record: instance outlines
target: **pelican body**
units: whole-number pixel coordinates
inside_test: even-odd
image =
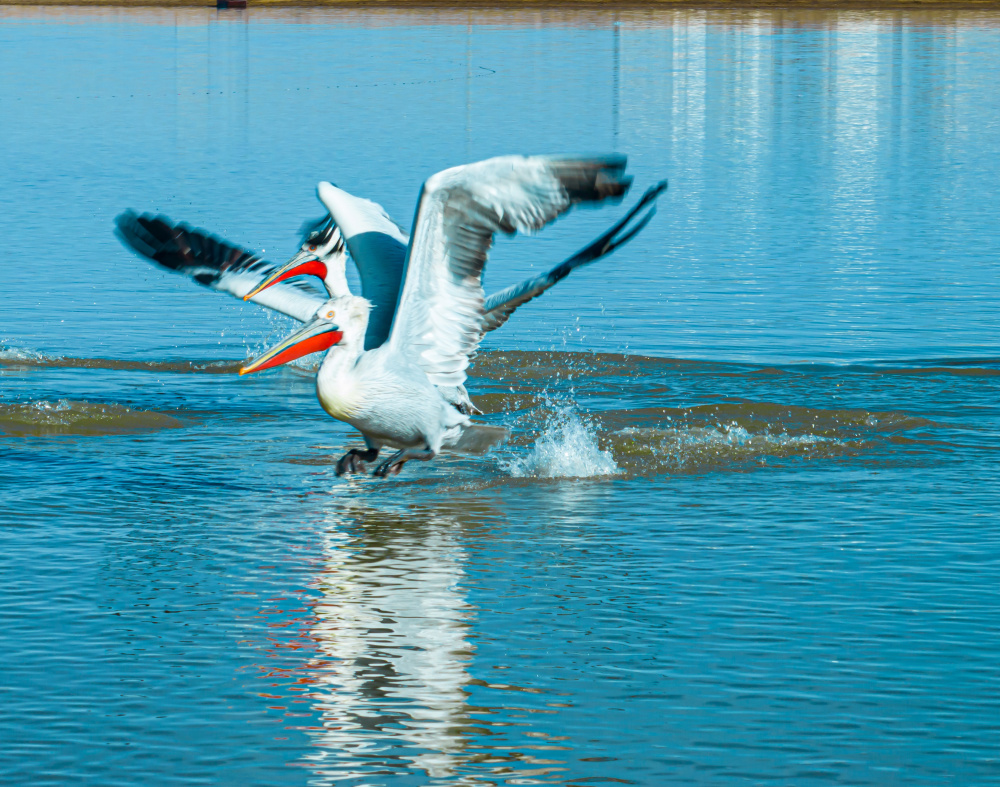
[[[397,474],[407,460],[432,460],[442,449],[478,453],[504,437],[507,430],[474,423],[441,392],[464,384],[467,368],[482,337],[486,311],[481,279],[495,232],[529,232],[541,228],[578,203],[622,198],[632,181],[624,173],[626,158],[613,156],[590,159],[564,159],[514,156],[497,158],[443,171],[428,180],[422,190],[403,268],[403,281],[387,340],[366,352],[365,341],[370,332],[367,299],[352,297],[331,298],[308,325],[242,368],[241,375],[268,368],[329,342],[329,348],[317,376],[317,395],[326,412],[360,430],[369,450],[349,453],[338,466],[338,470],[357,470],[356,459],[371,461],[386,444],[400,449],[376,468],[375,475]],[[333,220],[348,237],[353,216],[341,215],[340,205],[326,204]],[[267,290],[267,280],[257,290]]]
[[[378,204],[355,196],[327,182],[321,182],[317,188],[317,196],[327,209],[329,215],[309,226],[317,228],[307,236],[299,251],[292,259],[263,279],[243,300],[252,300],[275,284],[300,276],[318,276],[333,298],[348,292],[343,253],[345,247],[355,262],[361,278],[363,295],[373,306],[365,336],[365,350],[377,348],[388,338],[401,288],[409,238]],[[540,276],[530,278],[486,298],[480,336],[503,325],[517,308],[539,296],[574,270],[608,255],[629,241],[645,227],[655,214],[655,201],[668,185],[663,180],[646,191],[640,201],[618,222],[579,252]],[[439,384],[438,388],[450,403],[466,414],[478,413],[463,384]],[[632,221],[648,207],[638,221]]]
[[[396,473],[409,459],[430,459],[443,449],[479,454],[506,435],[506,430],[472,422],[468,415],[476,411],[464,388],[466,369],[483,335],[505,323],[516,308],[543,293],[574,269],[611,253],[643,229],[655,213],[655,199],[666,189],[666,181],[653,186],[623,219],[585,248],[546,273],[484,299],[480,280],[494,232],[512,233],[540,228],[576,203],[621,199],[632,180],[624,176],[625,157],[614,156],[591,159],[504,157],[443,171],[423,185],[411,239],[376,203],[354,196],[324,181],[316,191],[329,215],[304,227],[301,249],[287,264],[276,268],[248,252],[201,231],[157,217],[126,212],[117,218],[118,235],[128,247],[168,268],[186,273],[200,283],[281,312],[307,325],[242,368],[241,374],[271,368],[312,352],[327,351],[316,378],[318,399],[328,414],[357,428],[365,438],[367,450],[352,450],[338,462],[338,473],[360,471],[388,444],[400,451],[377,467],[376,474]],[[352,296],[345,277],[348,253],[358,267],[364,297]],[[320,278],[328,299],[297,277]],[[632,220],[648,205],[649,209],[634,224]]]

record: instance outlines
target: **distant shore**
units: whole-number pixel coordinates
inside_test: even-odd
[[[733,10],[774,9],[784,8],[821,10],[826,9],[1000,9],[1000,0],[248,0],[249,8],[313,8],[336,7],[362,9],[399,9],[446,8],[455,10],[482,8],[504,9],[511,8],[561,10],[626,8],[631,9],[700,8]],[[217,4],[203,0],[0,0],[0,6],[107,7],[132,8],[215,8]]]

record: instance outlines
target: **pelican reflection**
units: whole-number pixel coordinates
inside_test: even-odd
[[[430,779],[454,779],[457,769],[466,760],[464,730],[470,726],[466,689],[473,652],[469,636],[474,610],[467,601],[462,583],[467,554],[460,538],[461,521],[450,513],[407,510],[403,515],[358,506],[343,508],[344,501],[337,500],[338,512],[330,512],[324,526],[322,568],[314,583],[321,596],[315,606],[312,634],[318,653],[304,668],[312,676],[310,696],[318,721],[307,731],[316,746],[305,758],[321,785],[385,771],[423,771]]]

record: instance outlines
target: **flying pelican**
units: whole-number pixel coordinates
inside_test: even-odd
[[[631,185],[622,155],[586,159],[506,156],[445,170],[431,177],[422,188],[404,263],[402,285],[387,339],[374,349],[365,351],[372,302],[357,296],[331,297],[304,327],[244,366],[240,375],[276,366],[313,352],[328,350],[317,375],[317,392],[321,405],[330,415],[359,429],[369,450],[349,452],[337,465],[356,470],[356,459],[373,462],[384,445],[399,449],[374,470],[377,477],[397,473],[408,460],[432,460],[442,449],[479,454],[507,435],[505,429],[474,423],[439,390],[464,386],[467,368],[482,337],[486,312],[481,280],[489,249],[496,231],[512,234],[540,229],[578,203],[620,199]],[[351,223],[333,204],[332,219],[340,228]]]
[[[351,295],[345,270],[348,252],[357,266],[363,297],[372,304],[365,340],[365,350],[380,346],[388,336],[398,299],[409,236],[388,215],[381,206],[322,181],[317,188],[317,195],[329,212],[321,219],[303,224],[301,248],[285,265],[275,266],[251,252],[202,230],[171,222],[165,217],[127,211],[116,217],[116,233],[126,247],[168,269],[186,274],[198,283],[272,309],[305,323],[312,319],[324,302],[320,292],[300,282],[287,282],[291,278],[307,275],[319,278],[331,299]],[[502,326],[517,308],[545,292],[574,270],[608,255],[639,233],[655,214],[655,201],[668,185],[665,181],[652,186],[627,214],[593,242],[546,273],[525,280],[488,297],[484,305],[483,334]],[[466,414],[478,412],[462,385],[441,387],[448,400]],[[648,205],[649,209],[633,224],[632,220]],[[343,222],[342,226],[333,219],[334,213]]]

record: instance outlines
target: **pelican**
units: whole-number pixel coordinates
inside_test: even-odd
[[[632,182],[625,174],[626,157],[612,155],[594,158],[566,158],[506,156],[444,170],[426,181],[421,191],[403,265],[402,284],[386,341],[366,351],[373,302],[353,295],[330,298],[304,327],[241,368],[241,375],[276,366],[313,352],[327,351],[316,378],[318,399],[328,414],[355,427],[362,434],[368,450],[349,452],[338,464],[338,469],[357,470],[357,461],[372,462],[386,444],[399,449],[375,468],[376,477],[398,473],[408,460],[430,461],[443,450],[480,454],[507,435],[506,429],[475,423],[442,390],[463,388],[467,369],[481,339],[487,312],[481,279],[494,234],[537,231],[580,202],[595,203],[622,198]],[[356,216],[335,203],[327,205],[332,219],[346,237],[372,233],[366,226],[353,233]],[[273,289],[268,286],[255,294],[258,298]]]
[[[382,345],[388,335],[398,301],[409,237],[378,203],[352,195],[328,182],[321,182],[317,188],[317,196],[329,213],[321,220],[304,226],[305,238],[297,254],[262,280],[243,300],[250,300],[269,287],[293,277],[312,275],[321,279],[331,297],[348,293],[343,253],[345,245],[360,274],[363,297],[371,302],[372,308],[365,339],[365,350]],[[643,229],[655,213],[655,208],[648,211],[636,225],[618,235],[640,211],[655,200],[667,187],[667,181],[663,181],[650,188],[628,214],[605,233],[578,253],[546,273],[526,280],[486,299],[484,331],[492,330],[506,322],[517,307],[539,296],[575,269],[607,255],[630,240]]]
[[[337,297],[348,292],[343,251],[346,247],[359,272],[363,296],[371,305],[364,345],[365,350],[376,348],[387,340],[399,298],[409,237],[378,203],[352,195],[328,182],[320,182],[316,195],[328,212],[324,218],[303,227],[308,233],[298,252],[293,258],[264,278],[243,300],[250,300],[274,284],[303,275],[320,277],[330,296]],[[518,307],[539,296],[575,269],[607,255],[633,238],[655,216],[655,204],[633,227],[628,224],[667,188],[665,180],[647,190],[642,199],[617,223],[585,248],[545,274],[527,279],[487,298],[484,307],[485,314],[482,329],[484,334],[503,325]],[[448,400],[466,415],[478,412],[463,385],[438,386]]]
[[[285,264],[277,267],[249,251],[202,230],[171,222],[168,218],[126,211],[116,218],[116,234],[126,247],[170,270],[186,274],[201,284],[271,309],[302,322],[311,321],[325,302],[320,292],[301,281],[286,280],[307,275],[318,278],[331,300],[351,295],[346,274],[346,261],[349,253],[358,270],[363,297],[372,304],[365,339],[365,350],[380,346],[386,340],[396,310],[409,237],[378,203],[353,195],[325,181],[317,186],[317,196],[328,212],[322,219],[303,224],[300,250]],[[627,214],[593,242],[550,270],[487,297],[481,329],[484,334],[503,325],[517,308],[544,293],[573,270],[600,259],[630,241],[655,216],[655,201],[668,185],[665,180],[651,187]],[[451,403],[467,414],[478,413],[463,385],[440,387]]]

